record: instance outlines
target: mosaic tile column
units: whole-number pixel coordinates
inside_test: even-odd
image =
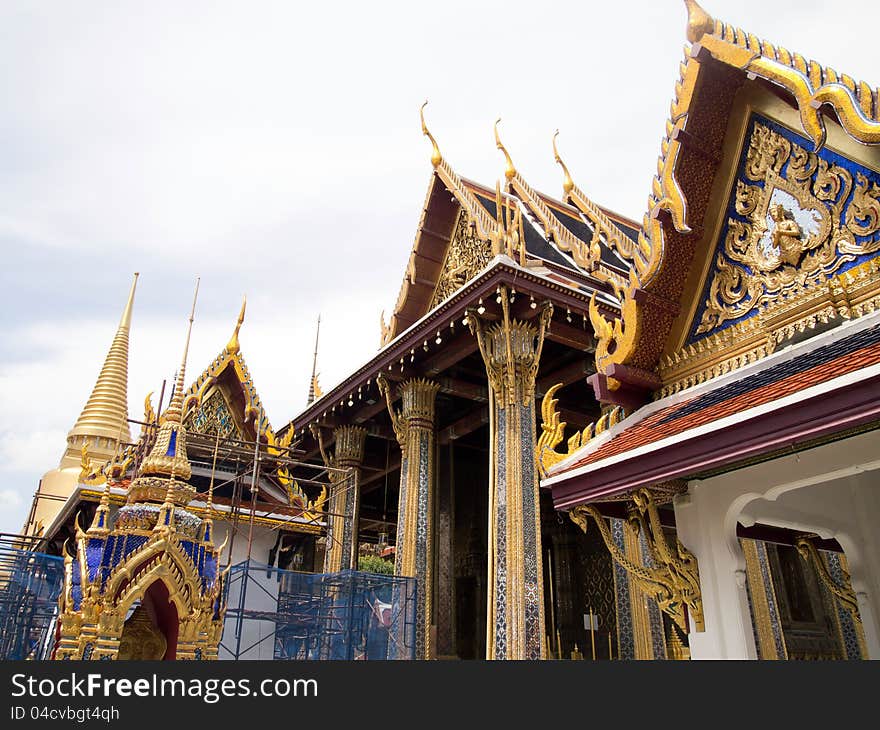
[[[335,444],[332,458],[324,454],[325,464],[336,470],[347,470],[347,473],[332,471],[330,475],[331,488],[324,569],[325,573],[357,568],[358,546],[358,526],[360,495],[360,466],[363,460],[365,440],[367,432],[364,427],[338,426],[334,431]]]
[[[746,567],[746,585],[758,658],[764,660],[779,660],[788,658],[777,601],[772,579],[765,542],[743,538],[739,540],[744,555]]]
[[[431,628],[433,619],[434,513],[434,498],[436,477],[434,456],[436,436],[434,426],[435,402],[439,384],[423,379],[412,379],[402,383],[397,392],[403,403],[398,413],[391,406],[388,385],[383,379],[380,386],[386,397],[395,431],[401,447],[401,464],[395,561],[395,575],[415,577],[417,587],[415,655],[417,659],[433,658],[434,648],[431,643]]]
[[[487,659],[543,659],[546,653],[539,497],[535,457],[536,432],[535,407],[535,384],[545,332],[552,313],[552,306],[545,301],[537,325],[510,318],[507,290],[501,286],[502,322],[490,326],[473,311],[468,314],[469,324],[477,339],[490,384],[490,454],[488,575],[489,597],[487,624]]]

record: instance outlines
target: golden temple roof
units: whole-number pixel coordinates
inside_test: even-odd
[[[94,437],[107,439],[111,441],[130,441],[130,434],[128,426],[127,387],[129,340],[132,310],[138,276],[135,272],[126,304],[118,327],[93,390],[78,419],[68,435],[69,440],[76,437]]]

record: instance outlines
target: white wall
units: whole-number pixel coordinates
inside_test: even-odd
[[[847,556],[864,626],[869,657],[880,659],[880,540],[876,526],[880,517],[880,432],[874,431],[704,480],[693,480],[687,494],[676,499],[675,509],[679,538],[698,557],[706,630],[689,634],[692,658],[740,659],[757,658],[745,586],[745,562],[735,534],[737,521],[749,527],[756,522],[803,531],[838,540]]]

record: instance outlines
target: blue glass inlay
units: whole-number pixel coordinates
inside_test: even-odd
[[[103,556],[104,540],[99,538],[90,538],[87,543],[86,548],[86,558],[89,581],[94,580],[100,566]]]
[[[169,441],[169,444],[165,455],[168,456],[172,456],[172,457],[176,455],[176,448],[177,432],[176,430],[172,430]]]

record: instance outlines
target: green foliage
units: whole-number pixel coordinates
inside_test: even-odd
[[[394,563],[375,555],[359,556],[358,565],[358,570],[368,572],[390,575],[394,574]]]

